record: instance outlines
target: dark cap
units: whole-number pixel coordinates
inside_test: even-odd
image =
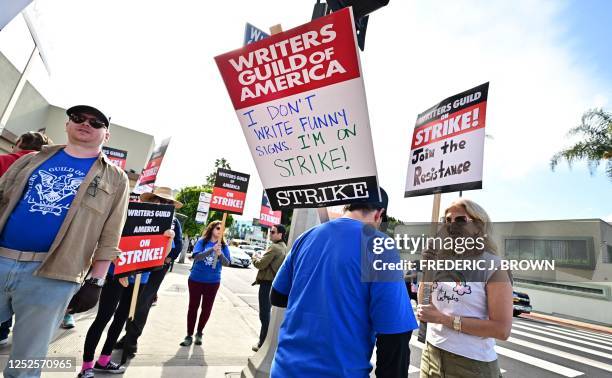
[[[385,190],[381,187],[379,187],[380,191],[380,201],[371,202],[371,203],[375,208],[379,209],[383,208],[388,209],[389,198]]]
[[[67,109],[66,113],[67,115],[76,114],[89,114],[94,116],[102,122],[108,127],[109,125],[109,121],[107,117],[99,110],[91,106],[85,105],[77,105]]]

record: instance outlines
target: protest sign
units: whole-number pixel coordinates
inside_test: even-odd
[[[124,170],[125,170],[127,158],[127,151],[112,148],[104,146],[102,148],[103,152],[112,163],[117,166]]]
[[[162,234],[167,230],[171,229],[174,212],[174,205],[161,205],[149,203],[130,202],[128,208],[128,214],[119,245],[122,252],[114,262],[114,276],[119,276],[151,270],[162,265],[168,252],[169,239]]]
[[[133,191],[137,193],[152,192],[157,175],[170,142],[170,137],[162,141],[160,145],[158,145],[152,153],[150,158],[146,166],[143,170]]]
[[[276,211],[272,210],[272,209],[268,198],[264,190],[262,197],[262,206],[261,204],[259,223],[264,226],[271,227],[277,225],[281,223],[281,219],[282,213],[281,211]]]
[[[241,215],[244,209],[247,189],[250,175],[225,169],[219,168],[217,172],[215,183],[209,208],[229,213]]]
[[[261,179],[273,209],[309,208],[379,200],[378,183],[364,87],[356,44],[354,21],[350,9],[343,9],[299,27],[271,36],[215,58],[242,128]]]
[[[471,89],[448,98],[418,115],[412,140],[405,191],[405,197],[419,196],[435,193],[440,193],[464,190],[482,189],[483,152],[484,148],[486,111],[489,82]]]
[[[254,26],[249,23],[246,23],[245,30],[244,41],[244,45],[247,45],[251,43],[256,42],[265,38],[269,37],[269,35],[261,30]]]
[[[205,192],[200,192],[199,200],[195,220],[197,223],[206,223],[208,215],[212,194]]]

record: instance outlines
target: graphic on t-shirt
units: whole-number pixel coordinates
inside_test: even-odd
[[[438,279],[433,281],[432,289],[436,294],[438,302],[459,302],[461,296],[472,293],[471,288],[467,283],[464,276],[460,273],[456,272],[445,272],[446,275],[451,277],[445,277],[444,280]],[[448,291],[453,282],[452,292]]]
[[[203,260],[204,264],[212,267],[213,265],[214,260],[213,253],[209,253]]]
[[[40,212],[44,215],[49,214],[60,216],[64,210],[69,208],[73,198],[82,182],[85,175],[82,171],[66,167],[59,167],[48,170],[50,171],[41,170],[31,176],[29,183],[29,188],[24,197],[30,205],[29,212]],[[58,173],[57,174],[50,172],[51,170]]]

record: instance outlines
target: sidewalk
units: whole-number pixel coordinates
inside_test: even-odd
[[[256,342],[260,324],[257,312],[222,285],[217,295],[211,316],[204,331],[203,346],[181,347],[179,344],[186,334],[186,315],[188,303],[187,280],[190,264],[175,264],[173,272],[167,274],[158,293],[158,305],[152,308],[143,334],[139,341],[138,352],[135,358],[128,362],[127,369],[123,376],[130,378],[177,377],[237,377],[247,362],[248,357],[252,355],[251,346]],[[73,330],[61,330],[50,348],[48,356],[67,356],[76,357],[80,369],[85,335],[95,315],[94,310],[77,317],[76,326]],[[43,373],[43,377],[76,377],[76,373]],[[120,361],[120,351],[114,351],[113,360]],[[99,342],[97,353],[101,350],[104,339]],[[3,348],[0,353],[7,354],[9,348]],[[107,376],[102,373],[95,376]]]

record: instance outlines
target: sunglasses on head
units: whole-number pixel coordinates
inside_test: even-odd
[[[468,217],[466,216],[458,216],[454,218],[454,219],[449,216],[445,218],[445,223],[457,223],[461,224],[469,222],[468,221]]]
[[[107,126],[106,125],[106,124],[95,117],[87,117],[86,115],[80,114],[69,114],[69,119],[73,122],[77,124],[82,124],[86,121],[88,121],[88,124],[95,129],[99,129]]]

